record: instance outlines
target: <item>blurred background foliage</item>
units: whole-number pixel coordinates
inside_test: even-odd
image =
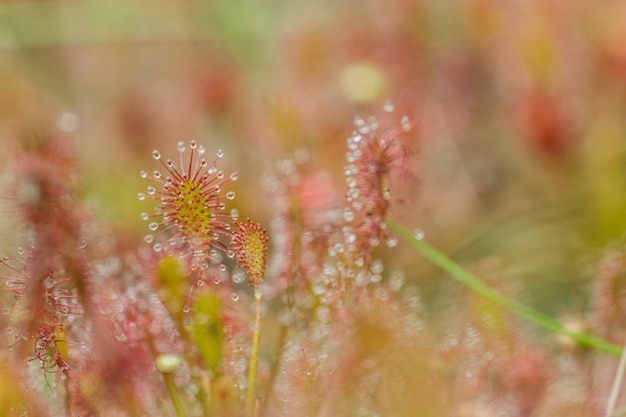
[[[138,215],[147,208],[135,196],[144,186],[137,172],[152,169],[151,150],[156,148],[173,158],[177,141],[196,139],[211,153],[224,148],[223,170],[239,172],[236,201],[242,215],[268,222],[272,214],[271,199],[259,191],[268,172],[285,170],[285,159],[296,155],[307,178],[327,178],[308,182],[300,197],[314,200],[336,188],[343,193],[344,146],[355,115],[381,115],[383,101],[390,99],[397,105],[389,127],[404,115],[417,119],[406,145],[416,153],[410,162],[420,181],[391,192],[401,203],[394,207],[394,215],[408,226],[421,228],[432,242],[492,284],[543,311],[556,314],[583,314],[591,303],[588,286],[596,260],[607,245],[620,245],[626,224],[626,24],[626,6],[620,1],[371,0],[353,1],[214,0],[4,1],[0,5],[0,154],[5,178],[10,177],[11,155],[35,137],[62,134],[74,143],[80,170],[81,193],[117,235],[128,240],[129,247],[141,241],[145,228]],[[406,271],[407,282],[419,286],[430,309],[454,311],[456,284],[436,278],[439,273],[400,246],[381,254]],[[3,199],[2,248],[6,254],[14,250],[15,214],[10,211],[10,199]]]

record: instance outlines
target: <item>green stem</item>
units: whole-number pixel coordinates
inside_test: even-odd
[[[281,325],[278,337],[278,346],[275,357],[270,369],[269,378],[267,385],[267,394],[261,404],[260,409],[260,415],[263,416],[270,400],[273,391],[276,378],[279,372],[286,345],[289,326],[285,325]]]
[[[248,385],[246,397],[246,417],[252,417],[255,415],[256,397],[256,384],[259,355],[260,346],[261,328],[262,296],[262,291],[259,286],[255,286],[254,291],[255,304],[254,327],[253,333],[251,353],[249,365],[249,370]]]
[[[624,374],[626,370],[626,343],[622,350],[622,355],[619,362],[614,379],[610,392],[605,413],[605,417],[612,417],[615,413],[615,409],[622,385],[623,384]]]
[[[573,331],[565,327],[556,320],[507,297],[486,284],[464,269],[458,264],[421,239],[416,238],[410,231],[394,220],[388,217],[386,221],[390,228],[433,263],[457,280],[502,307],[546,329],[568,336],[580,344],[617,356],[621,355],[622,349],[618,346],[587,334]]]
[[[171,373],[164,372],[163,375],[165,382],[167,388],[173,404],[177,417],[185,417],[185,414],[183,408],[182,402],[179,396],[173,377]]]

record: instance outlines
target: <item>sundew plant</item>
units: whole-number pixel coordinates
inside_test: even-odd
[[[428,1],[299,2],[160,1],[156,9],[137,1],[9,1],[0,11],[0,416],[241,417],[615,417],[626,415],[626,246],[624,241],[626,197],[626,57],[626,8],[616,2],[558,1]]]

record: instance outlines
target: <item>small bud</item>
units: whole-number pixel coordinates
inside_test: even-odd
[[[171,373],[179,369],[182,364],[182,359],[178,356],[174,354],[161,354],[156,358],[155,362],[158,370],[162,373]]]

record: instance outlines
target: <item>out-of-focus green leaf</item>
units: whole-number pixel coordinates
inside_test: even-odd
[[[189,332],[193,341],[199,352],[207,368],[211,370],[214,374],[220,374],[220,370],[222,355],[222,349],[224,337],[224,328],[222,317],[222,307],[218,297],[214,294],[208,292],[204,292],[196,296],[192,311],[192,318],[193,324],[189,327]]]
[[[184,274],[183,267],[177,258],[169,256],[161,260],[158,265],[157,273],[159,284],[161,299],[167,309],[178,323],[182,323],[182,318],[184,306],[186,299],[185,291],[187,279]]]

